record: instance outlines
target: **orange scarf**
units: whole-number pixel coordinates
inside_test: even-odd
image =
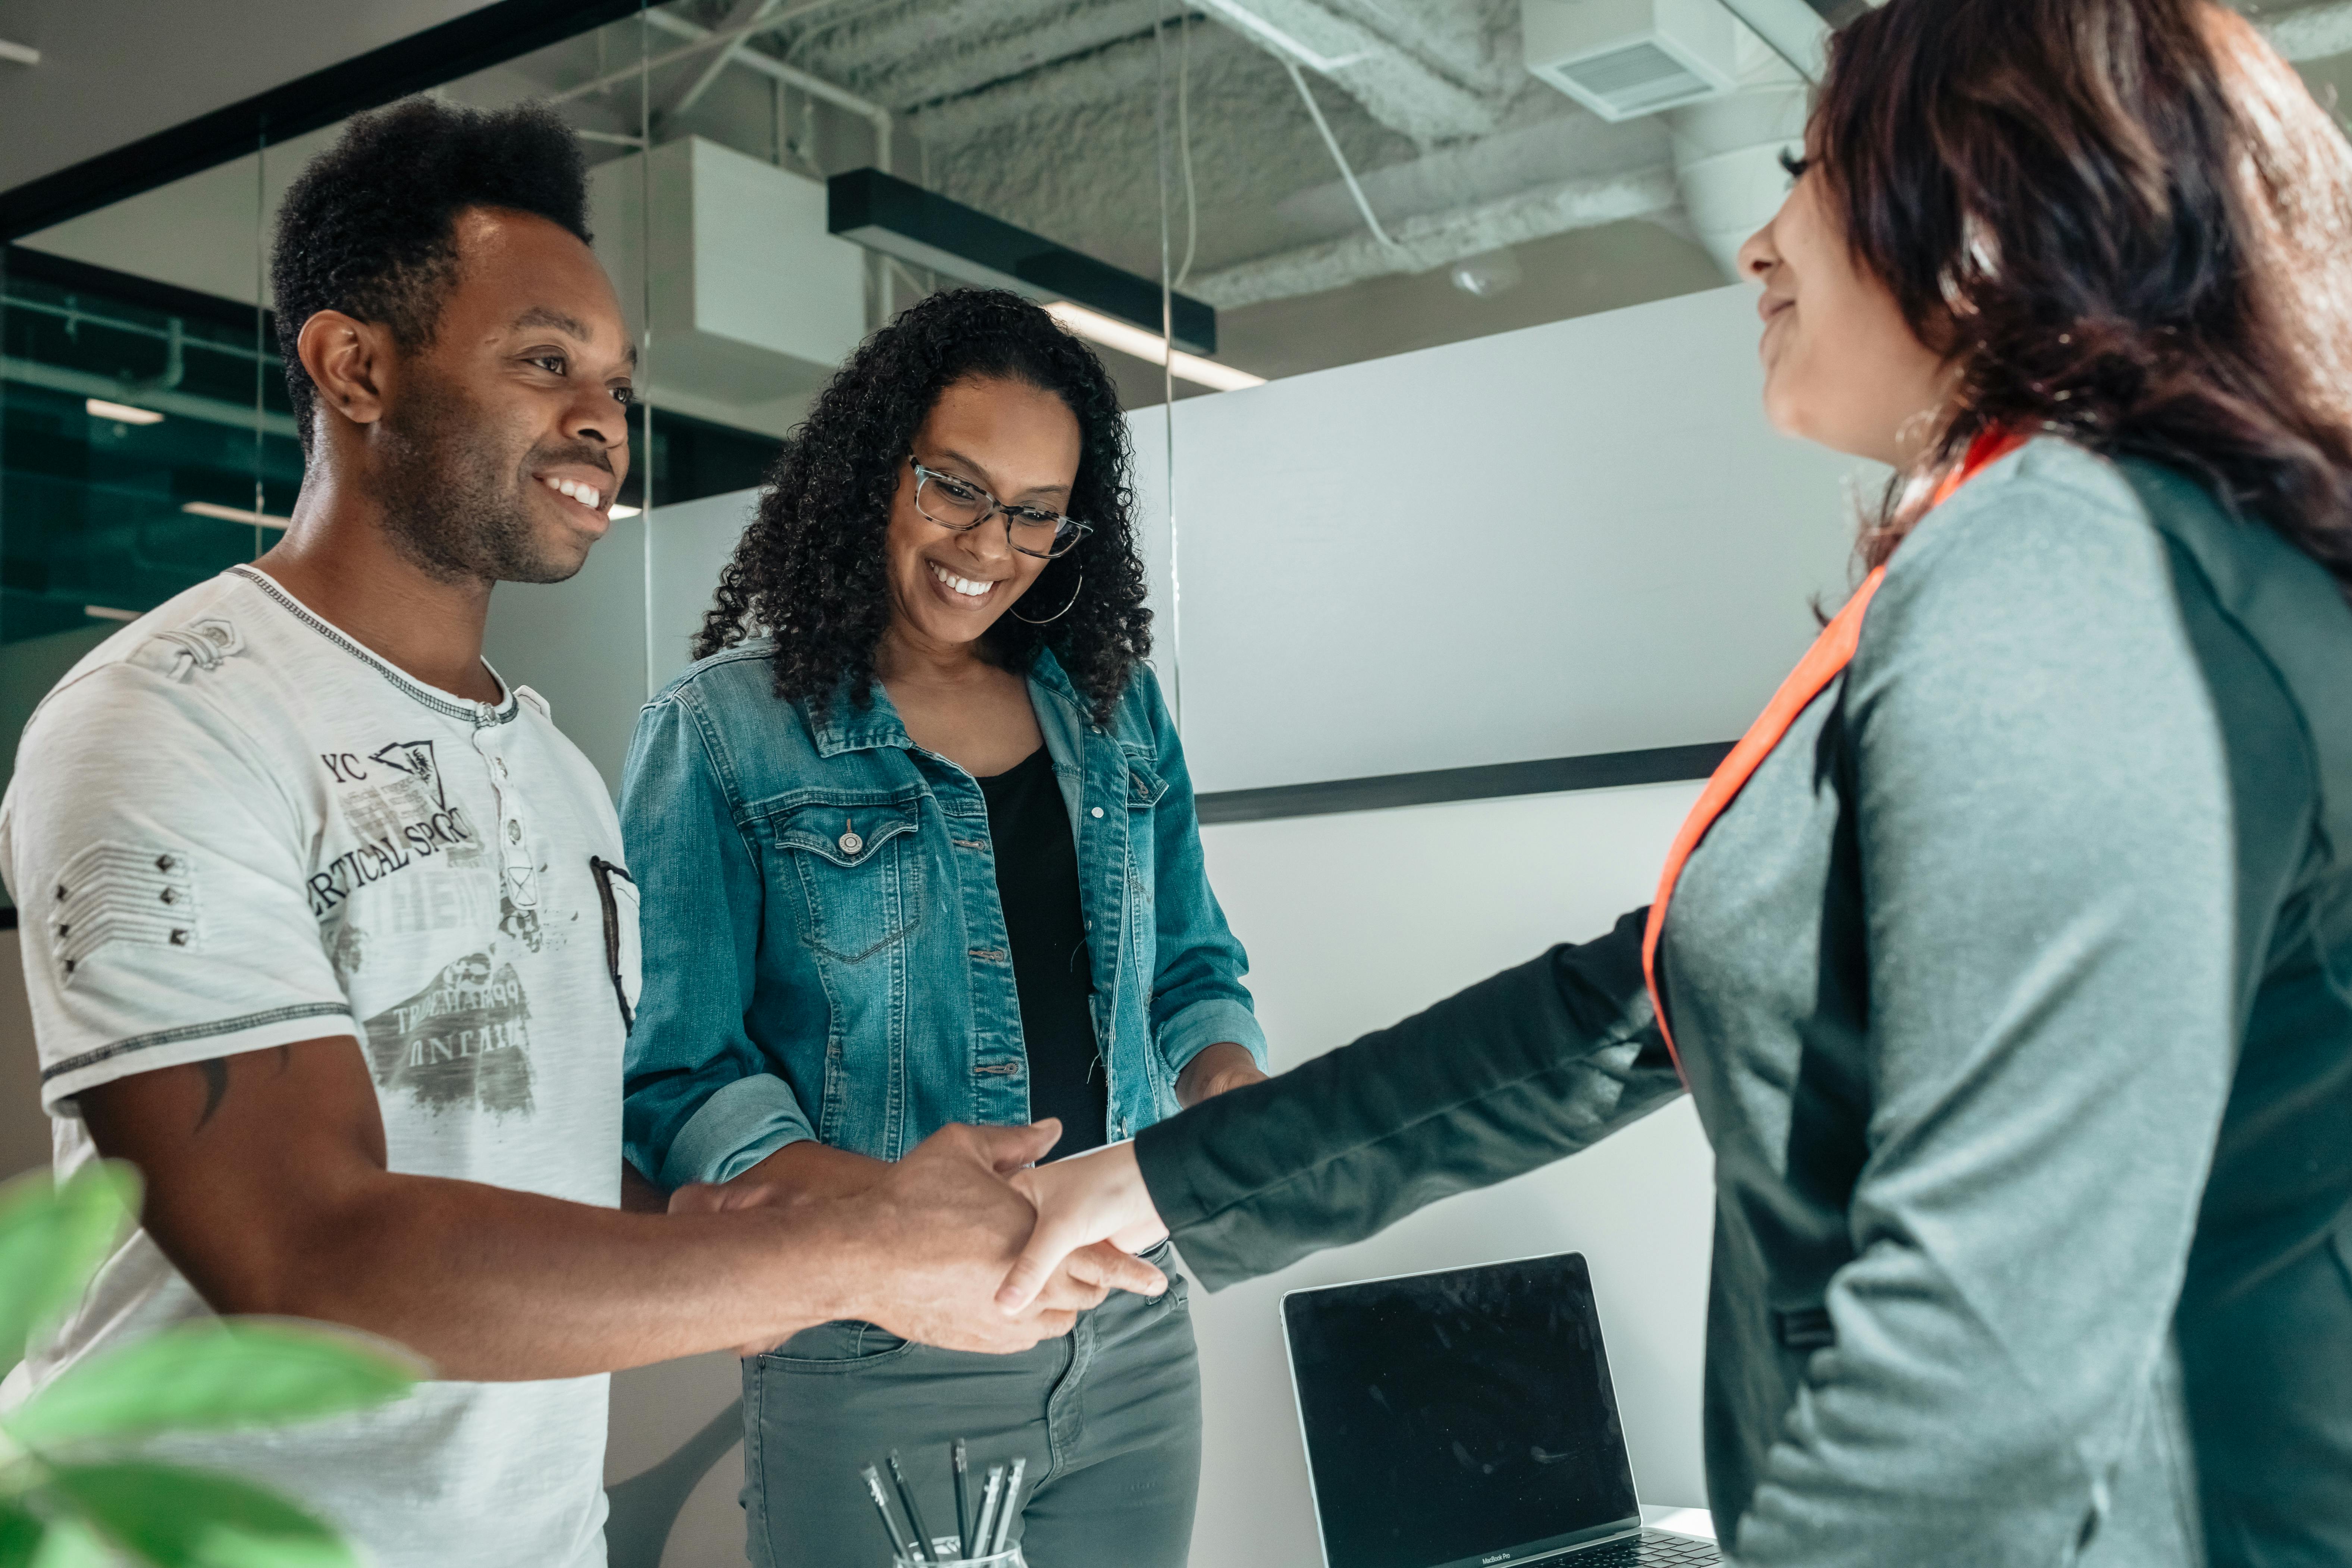
[[[1688,859],[1713,824],[1732,803],[1765,759],[1776,749],[1800,714],[1849,665],[1857,647],[1864,613],[1885,574],[1883,566],[1872,572],[1779,689],[1758,719],[1715,773],[1672,844],[1649,914],[1643,946],[1643,971],[1661,1033],[1679,1077],[1688,1082],[1670,1032],[1656,980],[1655,957],[1671,898]],[[2025,444],[2025,437],[2013,432],[1988,431],[1976,437],[1960,466],[1947,476],[1931,499],[1929,510],[1942,504],[1981,470]]]

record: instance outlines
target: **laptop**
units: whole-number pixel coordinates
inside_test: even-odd
[[[1281,1307],[1326,1568],[1502,1568],[1550,1561],[1564,1568],[1646,1568],[1720,1563],[1715,1542],[1643,1528],[1585,1258],[1570,1254],[1288,1292]]]

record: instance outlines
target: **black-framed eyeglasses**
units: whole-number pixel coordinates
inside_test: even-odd
[[[1035,508],[1004,504],[975,482],[929,468],[909,458],[918,482],[915,498],[917,509],[929,521],[955,531],[970,531],[1001,512],[1005,517],[1008,541],[1013,549],[1033,557],[1052,560],[1069,552],[1092,531],[1091,526],[1064,515]]]

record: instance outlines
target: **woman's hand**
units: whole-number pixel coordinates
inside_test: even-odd
[[[1209,1046],[1193,1058],[1180,1075],[1175,1090],[1181,1105],[1187,1108],[1228,1091],[1268,1079],[1245,1047],[1234,1043],[1219,1043]]]
[[[1120,1247],[1103,1243],[1068,1249],[1013,1318],[1017,1326],[1003,1334],[943,1310],[946,1292],[913,1278],[942,1250],[934,1243],[887,1246],[884,1270],[858,1292],[857,1315],[908,1338],[949,1347],[1002,1352],[1066,1332],[1077,1313],[1097,1307],[1114,1289],[1155,1297],[1166,1289],[1165,1276]],[[898,1229],[884,1217],[892,1211],[919,1230],[945,1215],[939,1211],[937,1184],[910,1192],[886,1190],[886,1184],[908,1188],[911,1163],[894,1163],[804,1141],[786,1147],[725,1184],[691,1184],[671,1195],[671,1214],[714,1213],[761,1207],[793,1207],[836,1202],[862,1202],[884,1210],[856,1226]],[[1018,1179],[1034,1173],[1025,1168],[1059,1138],[1059,1124],[1050,1119],[1030,1129],[947,1129],[916,1152],[939,1154],[958,1137],[984,1143],[996,1175],[1028,1195]],[[776,1349],[773,1343],[737,1346],[737,1354],[748,1357]]]
[[[1120,1253],[1134,1254],[1155,1245],[1168,1236],[1141,1176],[1132,1143],[1122,1142],[1013,1174],[1012,1182],[1035,1206],[1038,1217],[1026,1245],[996,1295],[996,1305],[1009,1316],[1023,1316],[1068,1263],[1085,1256],[1103,1257],[1102,1243]]]

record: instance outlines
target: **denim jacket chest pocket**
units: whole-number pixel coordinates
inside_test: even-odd
[[[1170,787],[1144,754],[1122,748],[1127,775],[1127,805],[1129,811],[1126,872],[1128,901],[1139,915],[1149,910],[1155,897],[1155,837],[1156,811]]]
[[[923,858],[919,851],[919,807],[917,800],[877,801],[844,799],[802,804],[772,816],[769,824],[779,881],[797,888],[804,916],[799,927],[803,943],[822,955],[845,963],[862,964],[904,941],[920,921],[923,904]]]

